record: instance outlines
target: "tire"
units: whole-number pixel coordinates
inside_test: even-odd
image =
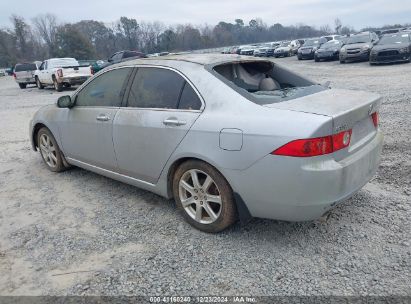
[[[63,84],[58,82],[57,81],[55,77],[53,77],[53,85],[56,91],[59,92],[63,91]]]
[[[345,60],[341,60],[340,58],[339,62],[340,60],[340,64],[344,64],[345,62]]]
[[[20,88],[21,89],[25,89],[27,85],[26,83],[20,83],[18,84]]]
[[[209,233],[217,233],[231,226],[237,219],[237,212],[232,190],[225,178],[212,166],[204,162],[196,160],[191,160],[181,164],[176,171],[173,177],[173,194],[178,208],[188,223],[200,230]],[[193,182],[197,179],[197,183]],[[193,179],[193,176],[198,177]]]
[[[40,81],[38,77],[36,77],[36,85],[38,89],[44,89],[44,87],[42,83]]]
[[[298,60],[302,60],[301,56],[297,55]]]
[[[70,88],[71,86],[71,84],[70,83],[66,83],[62,85],[66,88]]]
[[[37,145],[43,160],[49,170],[53,172],[60,172],[65,170],[66,168],[64,165],[62,154],[54,137],[51,132],[47,128],[43,127],[38,131],[37,136]]]
[[[319,62],[320,60],[320,59],[316,57],[314,58],[315,62]]]

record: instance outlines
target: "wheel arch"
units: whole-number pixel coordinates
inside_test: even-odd
[[[49,127],[44,124],[40,122],[39,122],[34,125],[32,133],[32,146],[34,150],[37,150],[38,146],[37,137],[37,135],[40,129],[44,127],[51,131]]]
[[[211,162],[201,158],[194,156],[185,156],[187,157],[182,157],[175,160],[171,164],[168,169],[167,176],[167,196],[170,198],[174,198],[172,193],[173,185],[173,177],[178,167],[183,163],[190,160],[196,160],[204,162],[211,166],[216,170],[222,175],[229,185],[233,192],[234,199],[237,209],[239,221],[244,224],[248,222],[253,218],[246,204],[243,200],[241,196],[234,190],[229,180],[216,166],[216,165]]]

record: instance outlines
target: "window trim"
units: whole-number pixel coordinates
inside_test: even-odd
[[[174,111],[200,113],[204,111],[206,105],[204,100],[200,92],[188,78],[188,77],[178,70],[174,68],[166,66],[161,65],[143,64],[138,64],[134,66],[136,71],[134,73],[130,78],[132,80],[128,83],[128,87],[124,95],[124,98],[127,94],[127,98],[123,99],[124,101],[124,105],[122,105],[122,109],[131,109],[129,110],[136,109],[142,110],[163,111],[169,111],[176,112]],[[156,108],[134,107],[128,107],[128,101],[132,85],[137,74],[139,68],[157,68],[169,70],[175,72],[181,76],[191,87],[194,91],[201,102],[201,106],[199,110],[177,109]],[[178,105],[179,105],[182,91],[180,94]]]
[[[77,91],[72,95],[72,99],[74,99],[75,103],[73,108],[112,108],[110,109],[117,108],[121,108],[123,105],[125,96],[128,91],[130,80],[134,75],[135,71],[135,67],[130,65],[126,65],[128,66],[121,66],[110,69],[103,71],[94,77],[91,77],[79,87]],[[130,68],[132,69],[129,76],[128,75],[128,79],[124,82],[122,90],[124,90],[124,93],[120,102],[120,106],[78,106],[76,105],[77,99],[78,94],[83,91],[86,86],[93,81],[105,74],[105,73],[119,69],[123,69],[124,68]]]

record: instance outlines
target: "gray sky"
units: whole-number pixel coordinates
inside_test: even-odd
[[[178,23],[205,24],[213,25],[220,21],[234,22],[235,18],[241,18],[246,22],[256,17],[260,17],[265,22],[270,25],[277,22],[287,25],[301,23],[319,26],[326,24],[332,26],[336,17],[340,18],[343,24],[351,25],[358,29],[367,26],[376,26],[397,23],[411,23],[411,0],[405,0],[289,0],[281,1],[267,0],[263,1],[217,0],[103,0],[96,1],[78,0],[63,1],[40,0],[0,0],[0,27],[10,26],[9,15],[14,14],[30,19],[36,15],[44,13],[51,13],[57,16],[60,22],[73,22],[88,19],[92,19],[105,22],[110,22],[118,20],[120,16],[134,17],[139,21],[159,21],[170,25]]]

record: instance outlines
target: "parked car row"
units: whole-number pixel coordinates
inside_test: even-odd
[[[368,31],[346,36],[338,35],[330,35],[314,38],[272,42],[260,44],[237,46],[226,48],[221,52],[224,54],[235,54],[259,57],[287,57],[297,55],[298,60],[313,59],[317,62],[324,60],[339,60],[342,64],[347,62],[356,61],[369,61],[371,65],[381,63],[404,62],[410,62],[411,58],[411,28],[400,28],[398,29],[389,29],[377,32]]]
[[[324,60],[338,60],[343,64],[347,62],[360,61],[369,61],[371,65],[382,63],[407,62],[411,62],[411,30],[406,29],[395,32],[388,31],[389,33],[378,35],[374,32],[362,32],[345,38],[341,36],[331,40],[327,41],[321,38],[307,39],[303,46],[298,49],[298,60],[309,59],[313,59],[317,62]]]

